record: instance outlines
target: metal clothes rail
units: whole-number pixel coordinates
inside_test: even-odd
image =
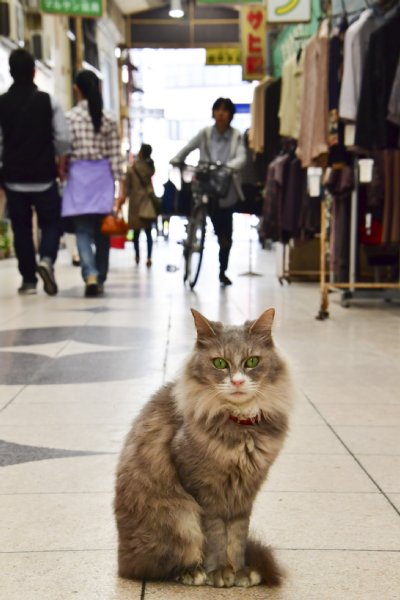
[[[320,256],[320,307],[316,319],[321,320],[326,320],[329,316],[329,292],[335,289],[346,290],[342,295],[342,306],[349,307],[352,299],[363,298],[369,298],[387,300],[395,299],[400,301],[400,279],[398,283],[376,282],[356,282],[357,250],[358,241],[357,228],[358,200],[358,188],[359,174],[358,161],[355,159],[355,186],[351,196],[350,250],[349,263],[349,282],[335,282],[327,280],[330,272],[327,266],[327,257],[329,253],[329,237],[327,233],[328,213],[329,209],[327,199],[323,200],[321,208]]]

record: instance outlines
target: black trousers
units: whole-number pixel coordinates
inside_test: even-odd
[[[146,235],[147,249],[147,258],[151,260],[153,243],[152,234],[152,226],[144,229]],[[134,229],[134,236],[133,240],[135,253],[136,258],[140,256],[139,236],[140,236],[141,229]]]
[[[228,266],[229,256],[232,244],[233,224],[233,211],[232,207],[228,208],[215,207],[211,212],[210,217],[213,224],[214,230],[218,240],[219,248],[219,256],[220,272],[223,273],[227,270]]]
[[[32,216],[34,206],[38,220],[38,225],[41,231],[39,250],[40,258],[47,257],[54,263],[57,257],[61,232],[61,200],[57,185],[55,182],[50,188],[42,192],[19,192],[10,190],[6,186],[7,207],[13,230],[15,251],[18,262],[18,269],[26,283],[37,283],[35,249],[33,241]]]

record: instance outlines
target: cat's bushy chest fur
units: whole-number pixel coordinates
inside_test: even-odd
[[[196,427],[182,423],[171,444],[173,460],[183,487],[194,496],[201,506],[217,514],[231,517],[248,509],[265,477],[276,453],[270,442],[266,443],[258,432],[229,421],[225,417],[223,423],[216,423],[210,434],[203,431],[199,432]]]

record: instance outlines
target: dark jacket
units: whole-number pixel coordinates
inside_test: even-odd
[[[39,91],[33,83],[19,84],[14,83],[6,93],[0,96],[0,124],[3,136],[3,180],[10,183],[47,183],[57,178],[57,172],[53,139],[52,112],[51,100],[49,94]]]
[[[387,148],[396,148],[398,143],[399,128],[387,120],[388,107],[389,101],[400,53],[400,9],[398,9],[397,14],[371,34],[369,46],[363,71],[362,85],[357,117],[356,132],[356,145],[369,150]]]

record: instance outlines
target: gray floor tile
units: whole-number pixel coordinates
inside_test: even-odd
[[[282,587],[275,589],[268,589],[262,586],[248,589],[232,588],[228,589],[190,588],[171,583],[147,583],[145,598],[151,600],[171,600],[177,598],[184,600],[223,600],[227,598],[231,600],[266,600],[334,600],[376,600],[383,598],[390,600],[397,600],[400,583],[400,554],[384,552],[347,552],[323,551],[291,551],[283,550],[276,553],[287,574]]]
[[[234,283],[228,290],[219,288],[216,240],[209,227],[203,268],[194,293],[182,284],[182,247],[177,243],[183,234],[183,220],[173,219],[170,242],[155,241],[153,268],[135,267],[131,243],[124,251],[112,250],[105,297],[84,299],[80,271],[72,267],[66,251],[61,251],[55,268],[60,290],[56,297],[47,297],[40,286],[36,297],[20,297],[15,293],[20,281],[15,259],[0,261],[0,445],[4,467],[0,467],[0,557],[1,587],[8,600],[132,600],[181,598],[247,600],[398,600],[400,564],[400,490],[399,486],[400,428],[400,372],[397,365],[400,348],[400,317],[397,305],[384,303],[353,305],[348,310],[340,307],[340,293],[330,295],[330,319],[321,323],[315,319],[320,299],[318,284],[295,282],[281,286],[276,276],[276,251],[263,251],[258,244],[256,230],[252,230],[252,269],[263,276],[249,278],[249,220],[245,217],[242,228],[236,226],[229,273]],[[256,317],[270,305],[276,308],[275,341],[291,362],[300,393],[296,401],[286,444],[257,500],[252,519],[252,532],[273,545],[288,575],[280,591],[258,587],[247,590],[197,589],[166,583],[127,582],[116,577],[116,534],[112,509],[115,465],[133,416],[161,384],[177,374],[196,340],[191,306],[209,318],[237,324]],[[179,267],[174,273],[166,271],[168,263]]]
[[[0,554],[0,569],[2,573],[2,592],[7,600],[66,600],[132,600],[140,600],[142,587],[141,582],[125,581],[116,577],[116,559],[114,551],[100,551],[58,552],[39,552]]]

